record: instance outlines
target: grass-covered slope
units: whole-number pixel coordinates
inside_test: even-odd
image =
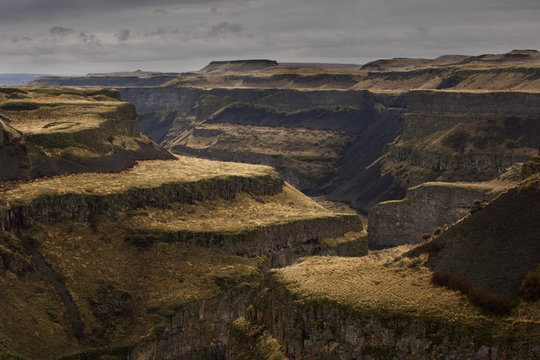
[[[86,171],[117,171],[127,168],[140,159],[168,159],[170,155],[139,132],[134,105],[119,101],[119,93],[110,89],[76,89],[19,87],[17,88],[0,88],[0,157],[5,165],[0,172],[0,180],[8,180]]]
[[[235,196],[238,192],[245,191],[260,195],[277,193],[282,190],[283,182],[271,168],[263,166],[256,166],[218,162],[184,157],[176,160],[142,161],[132,168],[123,172],[115,173],[92,173],[74,174],[48,178],[37,179],[33,181],[16,181],[6,182],[1,185],[3,191],[0,195],[2,202],[0,206],[0,217],[3,227],[8,228],[29,224],[34,221],[50,222],[65,219],[84,221],[94,214],[110,214],[122,209],[146,206],[166,207],[169,203],[177,201],[186,202],[197,200],[214,199],[218,197],[229,199]]]
[[[449,227],[434,233],[434,238],[416,246],[403,246],[374,252],[362,258],[335,258],[311,257],[285,268],[273,270],[252,315],[283,345],[287,356],[297,358],[309,354],[315,358],[333,359],[354,358],[382,359],[387,357],[417,359],[434,358],[536,359],[540,354],[540,292],[538,268],[540,264],[540,174],[533,174],[537,157],[524,168],[524,174],[530,176],[486,205],[479,202],[472,207],[469,215]]]

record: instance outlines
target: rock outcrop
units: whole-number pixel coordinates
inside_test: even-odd
[[[9,180],[90,171],[119,171],[132,167],[136,160],[153,159],[171,159],[172,155],[140,133],[134,106],[120,101],[118,92],[110,89],[89,89],[27,88],[0,88],[0,121],[2,144],[0,155],[4,165],[0,172],[0,180]]]

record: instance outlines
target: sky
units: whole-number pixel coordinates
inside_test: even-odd
[[[540,0],[151,0],[0,0],[0,73],[30,73],[75,75],[88,73],[139,70],[173,72],[197,70],[214,60],[269,59],[285,62],[332,62],[361,64],[381,58],[402,57],[436,57],[447,54],[479,55],[486,53],[502,53],[515,49],[540,49]]]

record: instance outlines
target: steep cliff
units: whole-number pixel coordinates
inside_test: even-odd
[[[369,212],[369,227],[368,242],[371,249],[395,246],[405,244],[416,244],[424,241],[423,237],[426,233],[430,234],[444,226],[451,225],[469,213],[474,202],[486,203],[494,199],[497,195],[511,187],[512,183],[497,182],[489,183],[457,183],[429,182],[408,189],[405,199],[378,203]]]
[[[366,214],[377,202],[402,198],[406,188],[428,181],[458,181],[466,177],[476,181],[492,180],[514,163],[528,161],[538,143],[537,114],[540,62],[539,52],[531,50],[515,50],[505,54],[470,56],[445,56],[435,59],[384,59],[367,64],[361,69],[357,66],[327,67],[314,64],[281,64],[266,60],[213,62],[200,71],[180,74],[174,79],[160,86],[148,87],[118,83],[123,99],[135,103],[140,116],[142,130],[165,147],[177,153],[214,159],[267,164],[276,167],[288,182],[311,194],[324,194],[335,200],[346,201]],[[306,145],[301,141],[293,149],[287,137],[301,138],[320,145],[320,153],[303,154],[300,148]],[[268,141],[269,128],[279,128],[283,136]],[[318,132],[329,130],[333,132],[331,137]],[[54,79],[44,79],[45,83],[54,83]],[[117,78],[119,74],[111,74],[111,79]]]
[[[383,173],[391,173],[406,186],[414,186],[426,181],[459,181],[465,178],[479,181],[492,179],[498,176],[515,163],[526,162],[537,153],[537,146],[540,141],[540,121],[538,117],[540,95],[536,93],[518,92],[492,92],[486,93],[468,92],[412,91],[406,95],[407,109],[404,115],[403,133],[399,141],[389,148],[389,157],[384,166]]]
[[[402,191],[390,175],[381,179],[381,166],[370,166],[381,154],[385,146],[401,133],[402,125],[401,115],[405,106],[400,96],[374,94],[364,91],[304,91],[281,89],[216,89],[170,88],[142,89],[138,88],[120,89],[123,98],[135,103],[144,123],[143,130],[154,134],[162,145],[176,153],[222,160],[268,164],[277,167],[281,176],[293,185],[307,192],[328,194],[335,199],[352,202],[354,206],[365,212],[378,201],[400,197]],[[372,187],[367,191],[361,184],[372,183]]]

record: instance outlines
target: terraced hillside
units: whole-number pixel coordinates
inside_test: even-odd
[[[123,99],[133,99],[140,114],[139,124],[169,149],[198,156],[270,164],[275,166],[227,163],[183,156],[168,160],[139,161],[116,173],[87,172],[43,178],[3,181],[0,199],[0,287],[11,290],[2,292],[0,319],[0,358],[201,359],[308,359],[457,358],[532,359],[540,357],[540,317],[538,283],[538,159],[528,162],[537,152],[538,123],[537,52],[516,51],[502,55],[413,60],[395,59],[367,64],[364,69],[290,68],[271,61],[217,62],[196,73],[184,74],[159,87],[128,87],[120,89]],[[368,233],[357,215],[338,213],[323,208],[283,181],[279,174],[312,192],[347,201],[366,212],[371,209]],[[384,247],[419,241],[424,234],[425,243],[369,252],[366,246]],[[26,122],[39,122],[40,114],[27,113]],[[406,199],[375,204],[406,194]],[[93,118],[74,127],[92,125]],[[46,133],[43,143],[55,136]]]
[[[248,296],[257,286],[263,266],[284,265],[279,261],[289,261],[300,254],[322,253],[355,243],[360,255],[365,254],[367,247],[360,220],[356,215],[336,214],[324,209],[282,181],[272,169],[264,166],[224,163],[182,157],[177,160],[140,162],[132,169],[117,173],[84,173],[27,181],[4,182],[2,195],[1,274],[2,287],[13,289],[4,295],[0,352],[23,358],[58,358],[78,353],[125,353],[138,346],[136,352],[157,351],[178,351],[178,356],[224,353],[228,323],[243,314]],[[154,343],[164,330],[167,338],[179,336],[167,349],[155,350]],[[168,321],[182,321],[194,329],[171,336]],[[217,323],[215,329],[200,340],[197,328],[205,328],[209,322]],[[209,318],[193,319],[188,316],[193,308],[208,312]],[[169,320],[175,314],[183,320]]]

